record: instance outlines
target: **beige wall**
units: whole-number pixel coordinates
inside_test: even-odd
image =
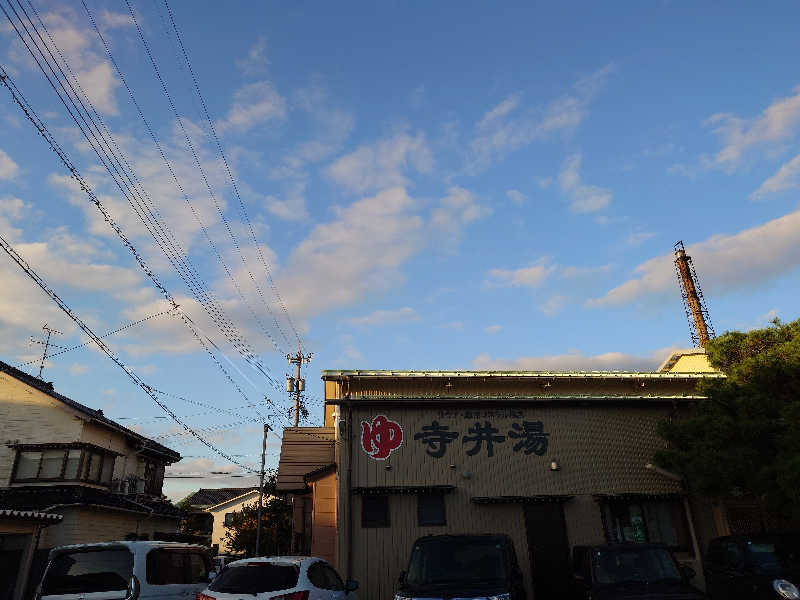
[[[337,566],[337,532],[336,509],[337,477],[336,473],[330,473],[311,482],[313,503],[312,514],[312,531],[311,552],[313,556],[323,558],[332,564]]]
[[[213,515],[214,519],[212,534],[212,544],[219,544],[219,553],[224,553],[229,552],[225,539],[226,530],[224,524],[225,514],[228,513],[241,511],[244,506],[251,505],[256,506],[258,502],[258,491],[255,490],[242,497],[233,499],[227,502],[213,507],[207,510]],[[272,496],[264,496],[263,502],[266,504]]]
[[[663,444],[655,432],[657,422],[671,413],[670,405],[632,406],[611,406],[595,403],[585,406],[530,405],[516,408],[522,416],[505,415],[501,400],[495,408],[433,406],[417,408],[392,406],[358,407],[353,413],[353,487],[398,486],[449,484],[457,488],[445,497],[447,517],[446,527],[421,527],[417,525],[416,496],[390,495],[391,528],[361,528],[361,496],[352,497],[353,577],[360,581],[366,597],[391,597],[399,572],[405,568],[413,541],[422,535],[441,533],[505,533],[513,539],[528,590],[532,596],[532,580],[523,512],[521,505],[478,505],[471,502],[470,497],[510,495],[574,495],[564,506],[569,544],[605,542],[599,507],[592,495],[627,493],[679,493],[681,485],[644,467]],[[460,440],[472,425],[487,420],[506,437],[513,422],[542,421],[550,442],[545,456],[512,451],[517,439],[495,444],[493,457],[488,457],[485,444],[479,453],[470,457],[465,451],[473,446]],[[369,422],[380,413],[401,424],[404,431],[404,443],[384,461],[373,460],[361,449],[361,420]],[[426,455],[426,447],[413,436],[434,420],[460,433],[441,459]],[[340,570],[346,575],[346,519],[340,518]],[[340,515],[347,512],[346,490],[342,485],[338,509]],[[347,450],[339,447],[340,473],[346,473]],[[561,466],[560,471],[550,471],[550,461],[556,459]],[[486,416],[486,410],[500,411],[493,416]]]
[[[155,532],[177,532],[177,520],[159,517],[151,517],[131,512],[89,507],[64,507],[58,511],[64,518],[60,524],[51,526],[43,530],[39,548],[46,549],[61,545],[124,540],[126,535],[133,533],[140,535],[147,535],[151,538]]]
[[[120,454],[115,463],[114,478],[124,478],[128,476],[143,477],[145,462],[128,442],[129,438],[123,433],[95,422],[54,398],[4,373],[0,373],[0,487],[9,487],[15,452],[7,443],[24,443],[28,444],[84,442],[93,444]],[[49,483],[36,484],[28,483],[24,485],[53,485]]]
[[[697,353],[695,354],[687,354],[680,356],[673,366],[668,370],[671,372],[712,372],[716,371],[709,362],[706,353]]]

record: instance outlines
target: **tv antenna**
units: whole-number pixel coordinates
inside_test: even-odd
[[[38,376],[41,379],[42,374],[45,362],[47,357],[47,353],[49,348],[51,335],[56,334],[63,335],[62,332],[53,329],[49,327],[47,323],[45,323],[42,328],[47,334],[44,344],[45,347],[41,361]]]

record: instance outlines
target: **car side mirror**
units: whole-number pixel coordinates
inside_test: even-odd
[[[357,590],[359,587],[359,582],[354,580],[347,580],[345,584],[345,591],[347,592],[351,592]]]
[[[129,582],[126,595],[124,600],[137,600],[139,596],[140,592],[140,586],[138,578],[134,575],[132,575]]]
[[[696,575],[695,569],[688,565],[681,565],[680,570],[685,579],[689,580],[693,579]]]
[[[400,584],[404,584],[406,581],[407,573],[404,571],[402,571],[399,576],[398,579],[398,583]]]

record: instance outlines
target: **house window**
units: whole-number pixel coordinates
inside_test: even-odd
[[[224,513],[224,526],[229,527],[233,524],[233,518],[235,513],[234,512]]]
[[[421,526],[435,526],[446,525],[445,503],[443,494],[424,494],[418,496],[417,506],[418,510],[418,524]]]
[[[110,486],[113,474],[116,456],[101,449],[87,444],[68,444],[62,445],[49,444],[45,445],[34,445],[14,446],[17,450],[16,462],[12,478],[12,482],[60,481],[82,481]]]
[[[615,500],[604,502],[602,507],[607,541],[612,543],[629,542],[641,542],[662,543],[675,550],[689,551],[691,546],[684,507],[680,499],[658,500],[646,500],[619,501]]]
[[[145,463],[144,476],[144,493],[153,496],[160,496],[162,490],[165,465],[155,462],[149,461]]]
[[[366,528],[389,527],[389,507],[388,496],[366,495],[362,497],[362,527]]]

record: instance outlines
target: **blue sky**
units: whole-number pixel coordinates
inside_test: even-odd
[[[671,261],[672,245],[682,238],[695,262],[717,332],[763,326],[774,316],[794,320],[800,271],[800,77],[797,3],[702,5],[661,1],[612,6],[584,3],[291,3],[169,4],[259,246],[254,245],[162,1],[130,3],[180,119],[164,95],[125,2],[86,2],[181,187],[179,191],[80,2],[33,4],[166,225],[245,343],[254,349],[280,387],[288,369],[284,353],[296,349],[295,327],[314,358],[307,372],[312,424],[321,417],[319,370],[343,368],[442,369],[654,369],[671,349],[689,346],[689,334]],[[101,334],[169,308],[155,288],[3,88],[0,92],[0,231],[82,318]],[[0,61],[187,315],[222,349],[218,358],[243,391],[238,393],[175,315],[163,314],[105,339],[149,384],[165,392],[254,418],[288,405],[288,398],[239,356],[178,276],[102,167],[6,20],[0,22]],[[198,486],[246,485],[251,479],[208,474],[212,471],[242,472],[175,430],[152,401],[96,349],[81,348],[50,359],[43,375],[59,390],[173,446],[187,456],[172,472],[206,477],[169,480],[167,492],[175,498]],[[36,360],[44,322],[64,333],[53,342],[67,348],[86,339],[7,257],[0,259],[0,359],[13,364]],[[258,464],[259,424],[164,395],[173,410],[244,463]],[[271,436],[268,463],[276,463],[278,436]],[[188,137],[208,182],[206,187],[183,133]],[[273,417],[278,434],[286,419]]]

